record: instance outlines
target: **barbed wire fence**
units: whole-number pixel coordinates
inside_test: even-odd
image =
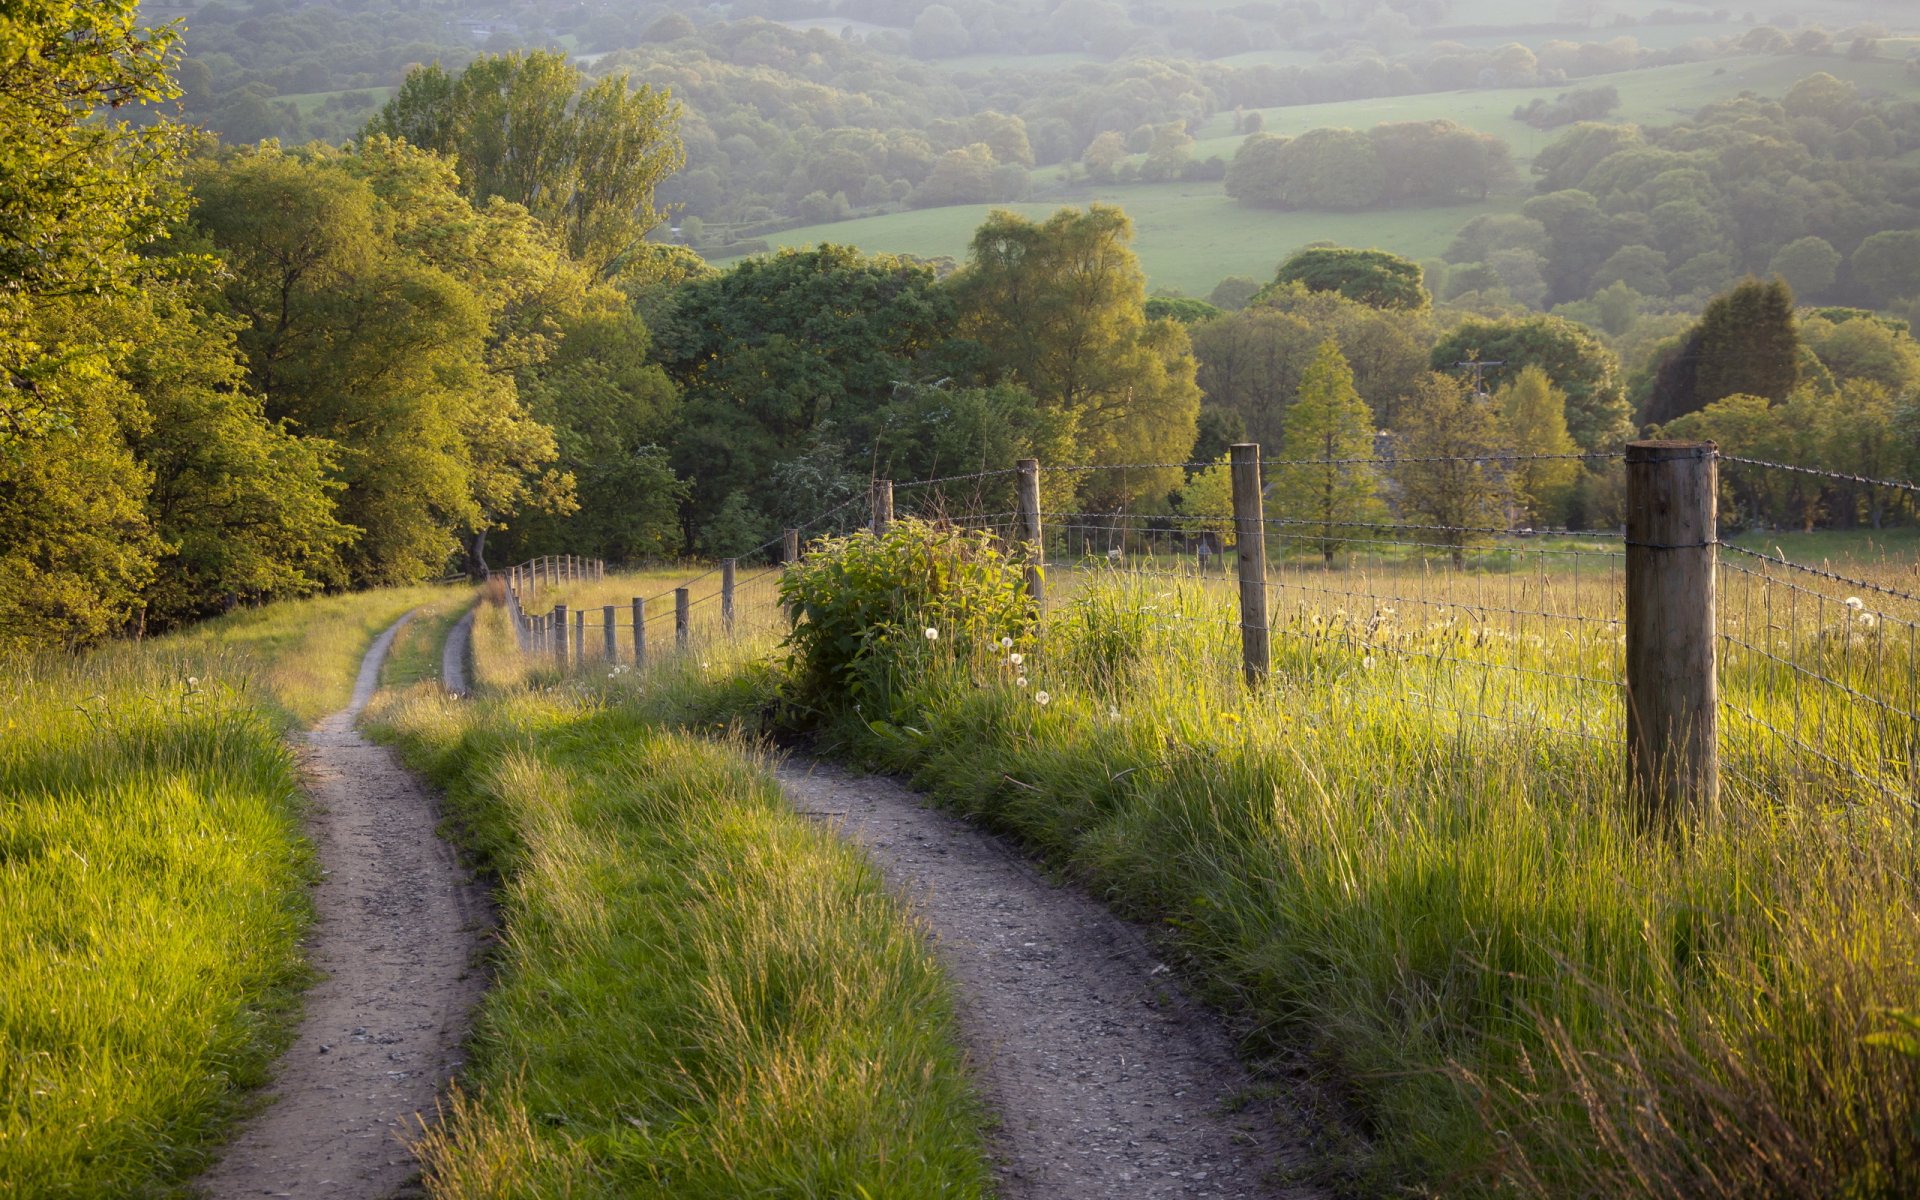
[[[1722,464],[1739,473],[1773,472],[1859,496],[1874,491],[1920,508],[1920,486],[1718,454],[1710,443],[1632,443],[1624,453],[1261,461],[1257,445],[1232,448],[1231,511],[1185,511],[1165,503],[1043,514],[1040,496],[1071,497],[1091,472],[1172,473],[1189,484],[1210,462],[1016,466],[910,482],[880,480],[778,538],[649,593],[606,604],[604,564],[540,558],[507,571],[506,600],[522,650],[562,665],[624,664],[789,627],[778,589],[782,571],[821,538],[886,527],[903,516],[989,533],[1029,565],[1027,585],[1066,644],[1090,646],[1118,627],[1154,630],[1182,676],[1306,696],[1332,713],[1345,703],[1401,703],[1438,735],[1498,730],[1616,750],[1624,785],[1656,813],[1715,806],[1722,781],[1758,797],[1798,796],[1835,804],[1920,799],[1920,578],[1913,565],[1848,568],[1809,565],[1753,544],[1763,531],[1722,532],[1718,509]],[[1624,471],[1626,522],[1610,530],[1532,530],[1510,506],[1510,521],[1451,522],[1415,516],[1394,482],[1412,464],[1494,482],[1546,459]],[[1378,478],[1385,501],[1359,513],[1304,514],[1282,497],[1286,472],[1354,468]],[[586,608],[551,601],[583,595],[591,584],[599,601]]]

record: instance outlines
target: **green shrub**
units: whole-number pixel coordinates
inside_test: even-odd
[[[781,582],[781,598],[793,615],[793,629],[785,641],[793,670],[789,699],[810,710],[832,709],[838,701],[890,690],[902,667],[926,661],[928,655],[966,657],[1002,640],[1025,641],[1033,624],[1033,610],[1022,584],[1022,568],[999,551],[993,535],[906,518],[878,537],[866,531],[815,542],[803,562],[788,569]]]

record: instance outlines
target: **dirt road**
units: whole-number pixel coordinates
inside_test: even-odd
[[[303,756],[314,806],[308,830],[323,874],[313,896],[318,915],[309,940],[309,959],[325,977],[308,993],[297,1041],[277,1065],[271,1105],[247,1125],[200,1185],[213,1198],[284,1196],[314,1200],[379,1200],[415,1175],[415,1163],[402,1139],[418,1129],[415,1113],[432,1114],[437,1090],[459,1065],[459,1047],[484,982],[477,955],[489,918],[486,896],[436,833],[436,802],[387,750],[362,738],[353,725],[378,685],[379,668],[405,618],[377,639],[363,661],[351,704],[310,731]]]
[[[1256,1089],[1213,1014],[1185,999],[1136,931],[1079,891],[1048,882],[998,839],[927,805],[927,800],[887,779],[853,776],[830,765],[790,761],[778,774],[797,808],[834,824],[871,855],[894,886],[915,902],[930,927],[960,995],[961,1017],[986,1098],[999,1116],[1000,1194],[1013,1200],[1285,1197],[1306,1200],[1316,1191],[1272,1184],[1272,1175],[1304,1160],[1283,1130],[1291,1114],[1253,1096]]]

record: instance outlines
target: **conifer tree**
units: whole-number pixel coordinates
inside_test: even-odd
[[[1296,399],[1285,418],[1280,468],[1274,489],[1275,513],[1298,526],[1301,543],[1317,549],[1330,566],[1336,553],[1362,534],[1364,524],[1378,521],[1384,511],[1378,496],[1378,474],[1367,460],[1373,457],[1373,431],[1370,408],[1354,388],[1352,372],[1336,341],[1323,342],[1304,373]]]

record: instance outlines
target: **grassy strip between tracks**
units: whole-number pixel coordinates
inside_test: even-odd
[[[178,635],[74,657],[13,658],[0,666],[0,999],[0,1196],[155,1196],[183,1193],[284,1043],[308,977],[299,946],[310,917],[297,762],[282,738],[292,728],[346,704],[361,655],[377,633],[411,607],[454,601],[446,590],[410,589],[325,598],[239,612]]]
[[[500,670],[513,651],[501,609],[485,607],[476,623],[477,697],[455,701],[424,685],[380,700],[376,727],[442,787],[468,846],[498,873],[503,932],[495,981],[478,1018],[472,1067],[442,1121],[420,1144],[429,1193],[442,1197],[980,1196],[987,1188],[980,1112],[967,1082],[946,983],[919,928],[862,857],[787,807],[750,748],[659,729],[643,697],[609,698],[602,673],[556,686],[545,673]]]

